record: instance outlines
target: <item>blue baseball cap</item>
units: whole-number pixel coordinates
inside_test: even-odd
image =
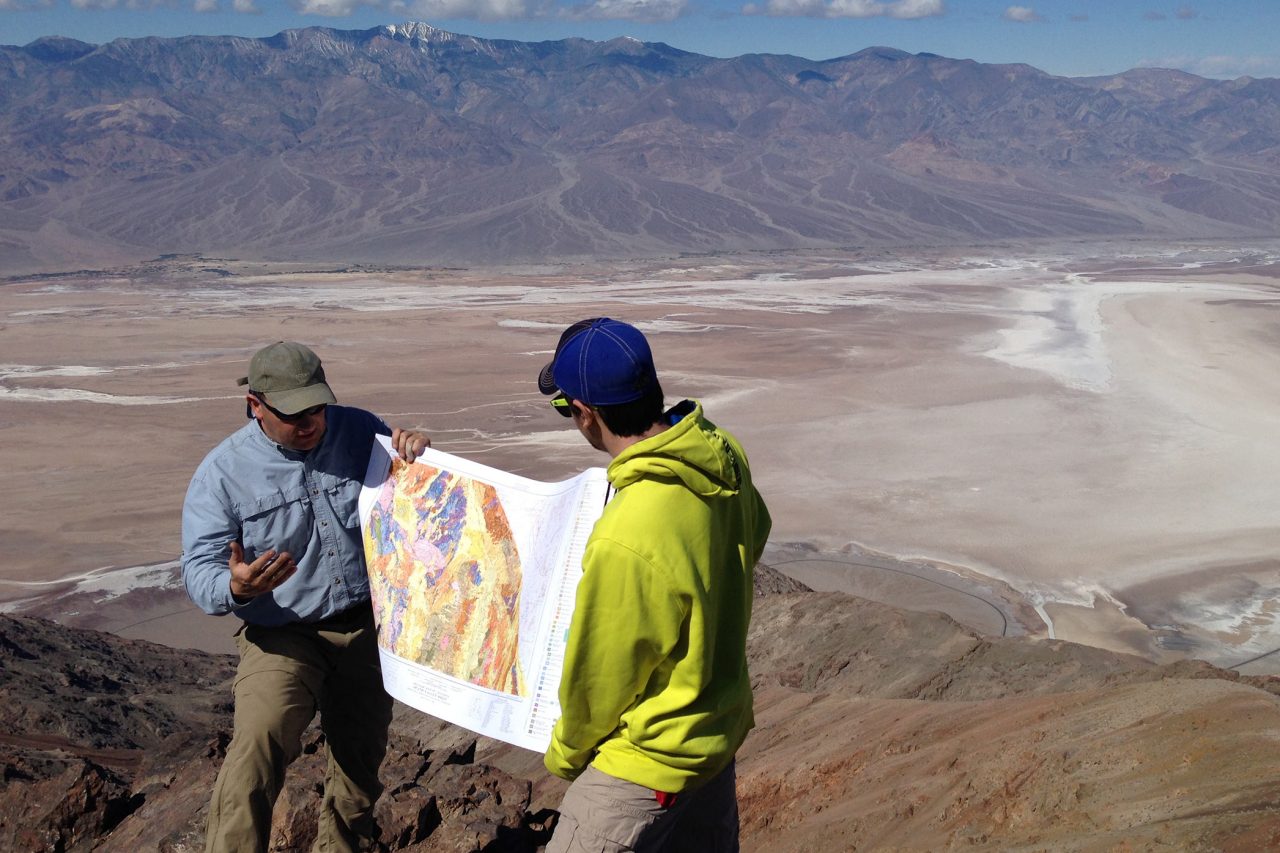
[[[593,406],[619,405],[637,400],[658,383],[649,343],[638,329],[626,323],[608,318],[594,318],[573,324],[562,334],[552,361],[545,366],[539,376],[539,391],[549,395],[560,391],[568,397]]]

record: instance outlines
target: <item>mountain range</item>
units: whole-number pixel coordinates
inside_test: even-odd
[[[58,270],[181,252],[250,259],[422,265],[645,257],[682,253],[1128,236],[1180,239],[1273,236],[1280,225],[1280,79],[1210,80],[1171,70],[1140,69],[1109,77],[1064,78],[1024,65],[994,65],[877,47],[825,61],[756,53],[722,60],[636,40],[523,42],[479,39],[409,22],[359,31],[307,28],[265,38],[211,37],[120,39],[98,46],[55,36],[0,50],[0,267],[9,271]]]

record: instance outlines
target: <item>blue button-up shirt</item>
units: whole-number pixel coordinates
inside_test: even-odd
[[[183,509],[183,578],[190,598],[206,612],[217,615],[233,612],[247,622],[266,626],[328,618],[370,599],[358,513],[358,500],[375,434],[391,434],[385,422],[362,410],[332,405],[326,409],[326,431],[321,443],[309,452],[290,451],[269,440],[255,419],[223,441],[200,463],[189,487]],[[237,605],[230,592],[229,541],[241,541],[247,563],[269,550],[289,551],[299,568],[282,586]]]

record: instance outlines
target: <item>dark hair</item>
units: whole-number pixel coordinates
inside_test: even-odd
[[[660,384],[655,380],[652,386],[637,400],[621,404],[594,407],[599,413],[606,427],[617,436],[624,437],[642,435],[661,419],[664,409],[664,396]]]

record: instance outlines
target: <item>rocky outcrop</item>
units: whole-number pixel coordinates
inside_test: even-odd
[[[1102,850],[1125,849],[1260,850],[1280,847],[1280,679],[1246,678],[1199,663],[1160,668],[1144,660],[1060,642],[979,637],[941,614],[908,613],[844,595],[815,593],[762,566],[749,644],[758,723],[737,757],[744,849],[807,853],[817,850]],[[32,851],[194,851],[202,848],[208,797],[229,737],[230,658],[171,649],[35,620],[0,617],[0,849]],[[532,851],[546,841],[565,784],[546,775],[539,755],[482,738],[398,705],[376,818],[381,851]],[[324,771],[322,734],[312,731],[273,816],[272,850],[306,850],[313,837]]]
[[[230,738],[232,658],[117,638],[105,633],[64,628],[39,619],[0,616],[0,851],[202,851],[209,795]],[[455,727],[422,722],[423,715],[401,708],[381,775],[387,791],[378,806],[379,849],[389,851],[532,850],[546,834],[540,818],[530,813],[531,782],[475,760],[477,738]],[[301,758],[292,766],[275,813],[271,844],[276,851],[308,849],[314,835],[325,771],[323,735],[313,727]]]

